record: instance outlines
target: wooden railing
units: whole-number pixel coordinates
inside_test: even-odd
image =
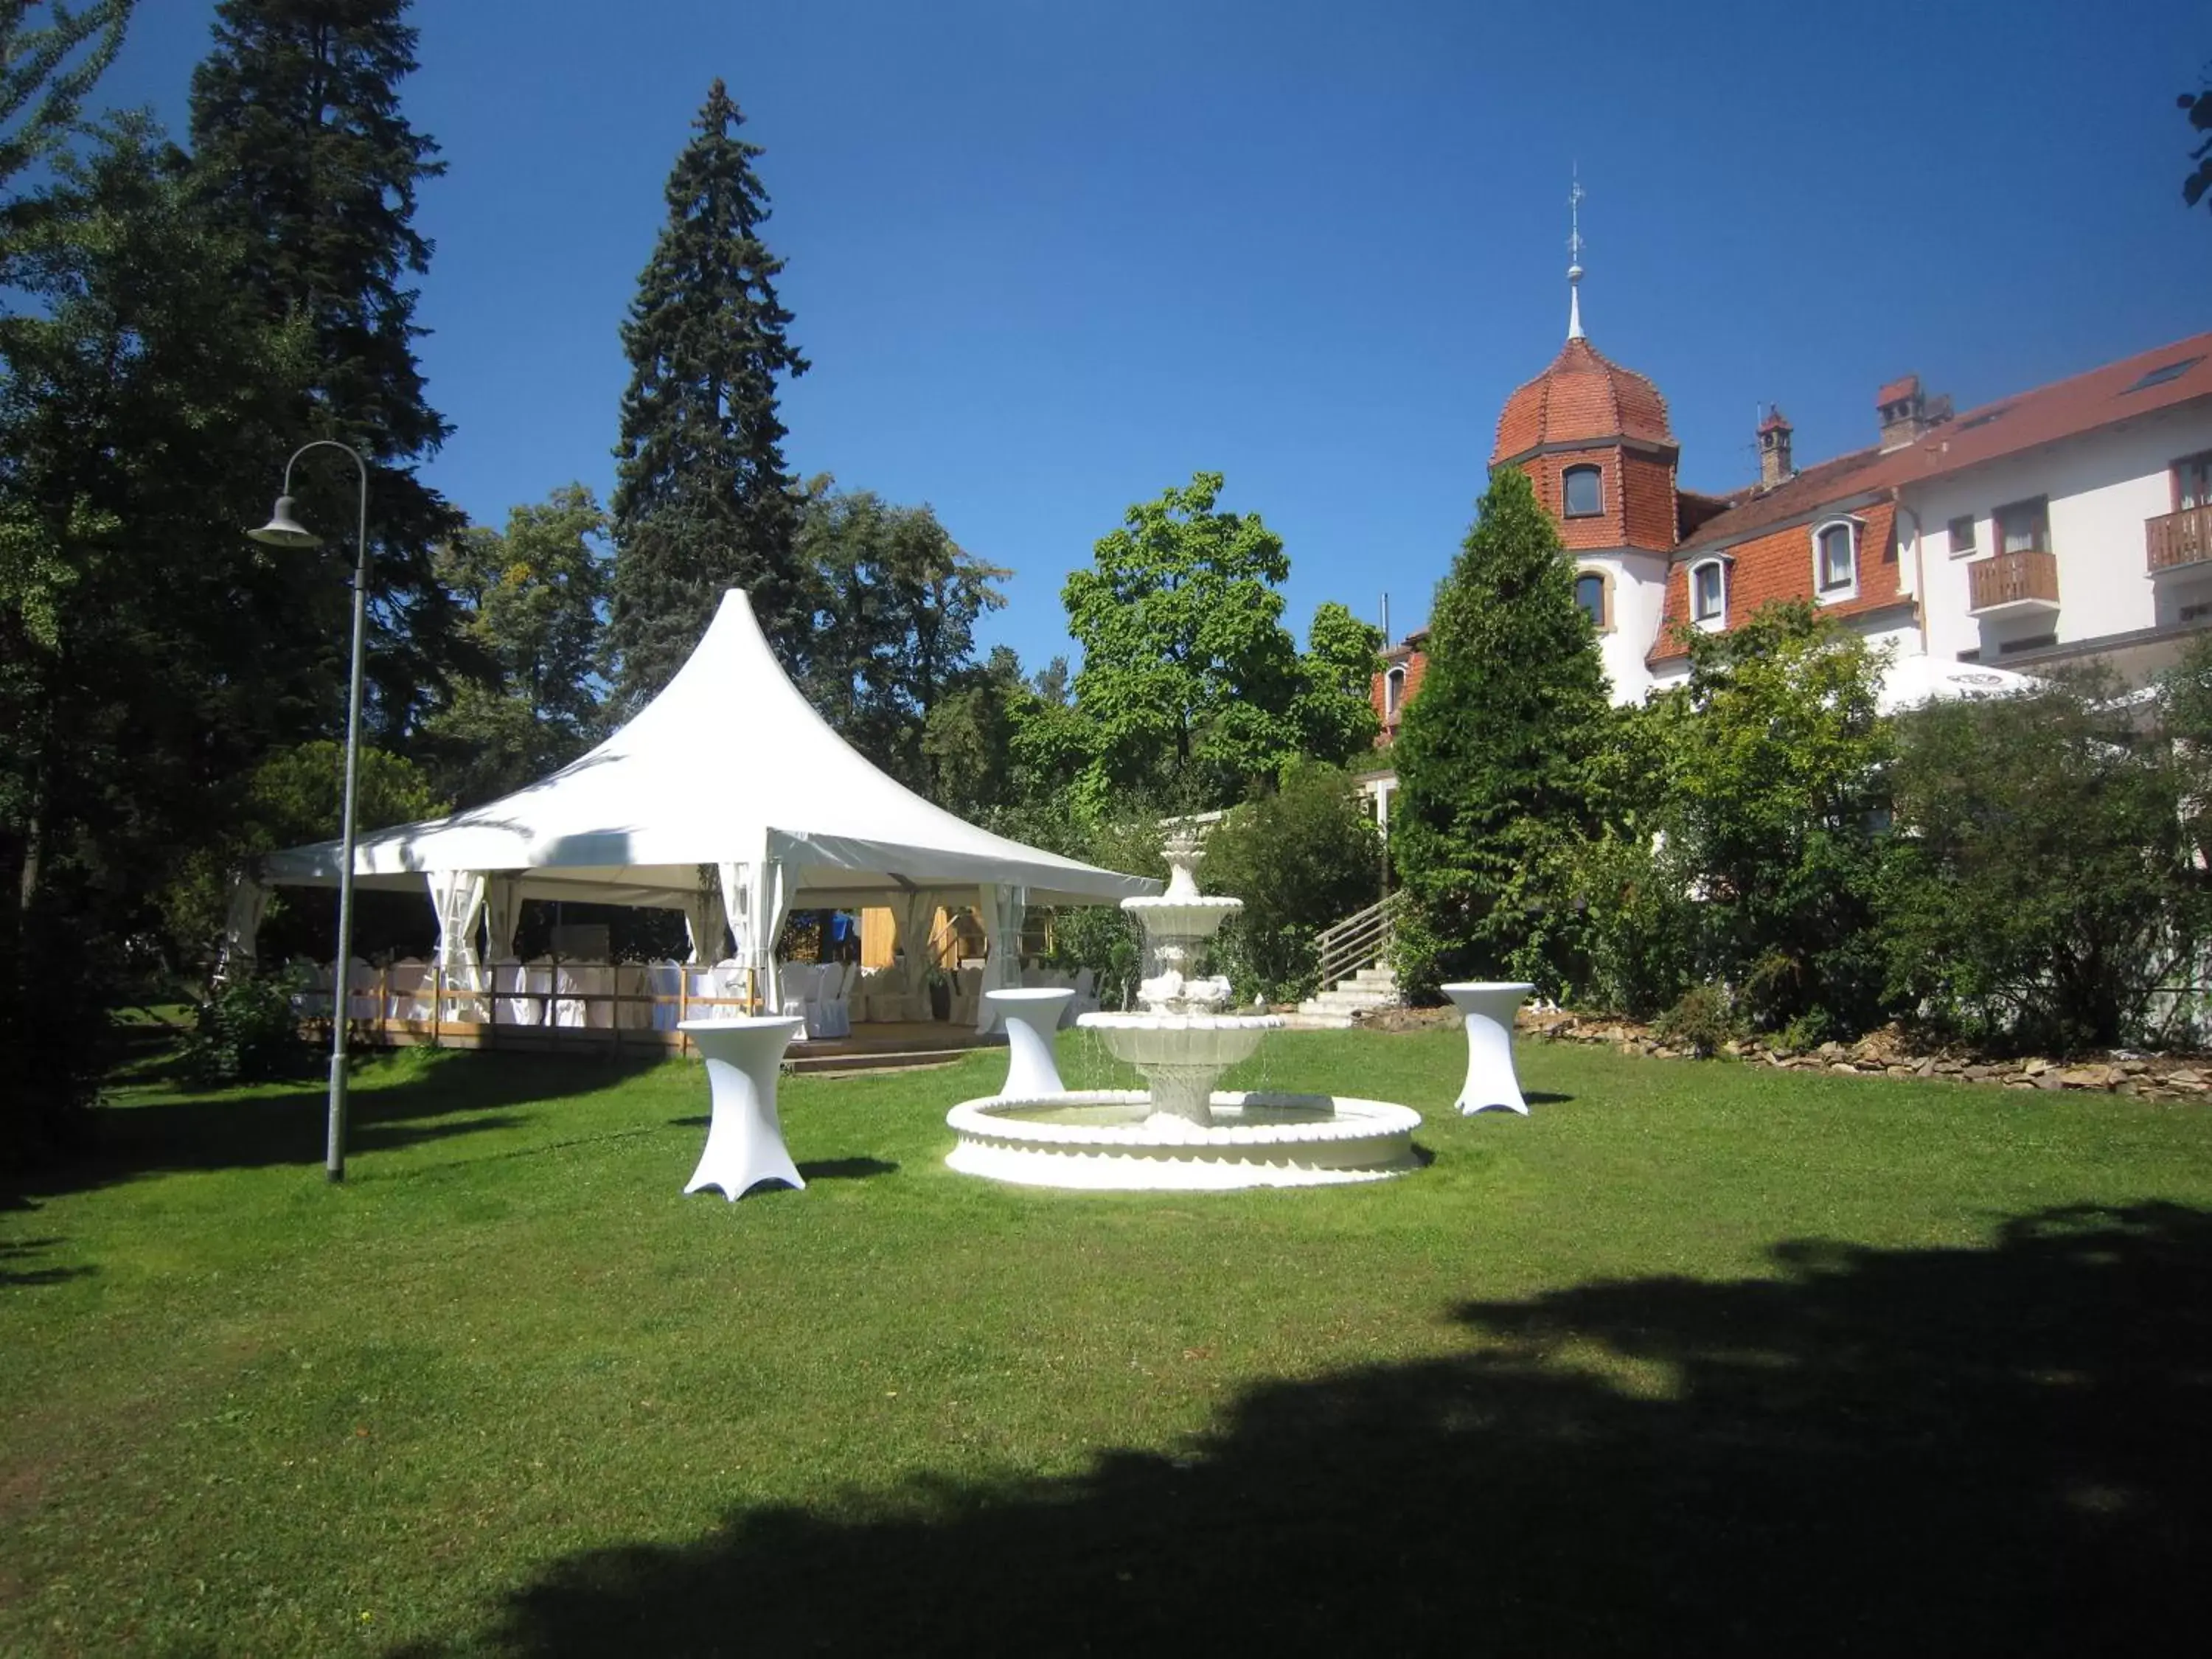
[[[2021,603],[2037,602],[2057,605],[2059,597],[2055,553],[2030,550],[2000,554],[1968,566],[1971,586],[1970,611],[1977,612]]]
[[[635,987],[637,976],[620,970],[646,965],[565,962],[555,957],[549,963],[522,964],[526,971],[546,974],[548,988],[530,988],[527,976],[502,990],[493,991],[494,969],[479,969],[483,988],[447,981],[441,965],[430,964],[418,986],[394,985],[390,966],[379,967],[372,983],[335,992],[317,1018],[329,1018],[330,1007],[345,1003],[353,1030],[362,1040],[385,1046],[398,1038],[441,1044],[448,1038],[471,1040],[488,1031],[514,1035],[553,1030],[578,1032],[610,1043],[618,1053],[626,1044],[692,1050],[689,1036],[654,1024],[655,1010],[670,1009],[676,1021],[750,1012],[759,1005],[757,995],[693,991],[692,975],[708,970],[701,963],[683,964],[674,994],[653,991],[648,975],[642,989],[622,989],[625,978]],[[611,984],[605,990],[561,984],[563,967],[606,969]],[[520,1020],[496,1018],[495,1003],[526,1004],[534,1017]],[[580,1024],[558,1018],[556,1004],[580,1005],[586,1011]],[[428,1006],[427,1016],[393,1013],[395,1002]],[[326,994],[319,989],[303,994],[317,1005],[323,1004]],[[596,1006],[607,1010],[604,1022],[593,1021],[590,1010]],[[374,1000],[370,1012],[355,1012],[352,1004]],[[641,1017],[624,1020],[625,1008],[641,1011]]]
[[[2148,568],[2153,572],[2212,560],[2212,507],[2200,506],[2145,520],[2145,531]]]
[[[1395,893],[1326,928],[1316,939],[1320,988],[1327,989],[1360,969],[1376,963],[1387,954],[1394,938],[1399,895]]]

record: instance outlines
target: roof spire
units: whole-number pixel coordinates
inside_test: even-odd
[[[1568,243],[1571,260],[1567,272],[1571,293],[1568,337],[1571,341],[1584,338],[1579,310],[1579,283],[1583,274],[1581,260],[1583,244],[1579,230],[1578,215],[1579,204],[1584,195],[1578,179],[1578,167],[1577,163],[1569,199],[1571,212],[1571,234]]]

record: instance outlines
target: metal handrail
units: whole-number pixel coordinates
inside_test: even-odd
[[[1317,966],[1322,987],[1326,989],[1363,968],[1376,963],[1387,954],[1393,940],[1400,895],[1394,893],[1324,929],[1316,938]]]

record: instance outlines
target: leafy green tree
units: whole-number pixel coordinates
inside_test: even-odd
[[[1419,696],[1409,704],[1392,753],[1401,781],[1391,812],[1393,859],[1409,899],[1395,957],[1401,983],[1419,995],[1455,974],[1528,977],[1550,991],[1573,976],[1564,941],[1539,922],[1565,903],[1568,849],[1596,828],[1597,806],[1591,767],[1609,717],[1605,681],[1589,617],[1573,599],[1573,572],[1553,523],[1516,467],[1494,472],[1470,532],[1432,604],[1427,666]]]
[[[811,700],[842,736],[884,770],[922,793],[942,796],[926,735],[932,716],[947,695],[964,684],[974,665],[974,629],[979,617],[1005,603],[993,583],[1009,574],[969,555],[954,543],[928,507],[897,507],[867,491],[839,491],[826,476],[809,485],[801,519],[797,548],[815,597],[814,644],[803,683]]]
[[[1024,757],[1042,773],[1072,772],[1086,799],[1096,804],[1131,787],[1167,791],[1199,805],[1217,806],[1274,777],[1301,754],[1297,698],[1326,690],[1329,669],[1317,663],[1310,678],[1280,618],[1289,563],[1280,538],[1257,516],[1216,510],[1223,475],[1197,472],[1189,485],[1130,507],[1121,527],[1096,544],[1094,565],[1071,574],[1061,597],[1085,659],[1075,678],[1073,718],[1046,720],[1023,734]],[[1310,708],[1307,719],[1327,735],[1328,712]],[[1333,650],[1345,643],[1324,624],[1324,638]]]
[[[223,816],[237,777],[313,711],[311,690],[342,633],[319,638],[301,622],[315,613],[313,562],[258,550],[238,534],[237,503],[265,494],[270,443],[311,362],[304,329],[268,314],[235,281],[237,240],[200,213],[177,154],[143,118],[125,118],[52,161],[52,173],[18,214],[10,275],[22,305],[0,324],[0,1071],[25,1082],[14,1098],[37,1123],[0,1124],[0,1139],[50,1140],[90,1091],[100,1061],[106,973],[150,924],[155,897]]]
[[[190,111],[194,173],[204,211],[241,250],[232,280],[256,298],[271,320],[297,318],[313,339],[313,359],[263,465],[267,482],[243,501],[267,495],[285,452],[314,437],[345,441],[368,461],[374,595],[368,720],[386,741],[401,742],[441,695],[449,672],[473,665],[456,636],[459,619],[434,570],[433,550],[465,528],[460,514],[416,475],[451,430],[429,404],[415,350],[416,291],[406,279],[426,271],[433,246],[413,225],[420,186],[443,172],[434,141],[413,130],[400,106],[398,87],[415,69],[416,31],[404,23],[409,0],[221,0],[210,52],[193,74]],[[344,638],[357,487],[350,464],[328,450],[303,460],[294,484],[311,520],[333,532],[321,556],[329,595],[300,625]],[[343,721],[345,687],[341,659],[319,690],[325,731]]]
[[[994,647],[986,662],[962,673],[929,712],[921,740],[933,800],[973,822],[1023,799],[1026,782],[1015,757],[1015,739],[1024,715],[1037,700],[1012,647]]]
[[[1277,790],[1234,808],[1206,836],[1203,876],[1206,890],[1236,896],[1246,902],[1220,952],[1240,998],[1258,994],[1271,1001],[1295,1000],[1316,990],[1316,939],[1321,930],[1377,900],[1384,872],[1382,837],[1347,774],[1324,763],[1294,766]]]
[[[1857,634],[1802,603],[1771,605],[1724,633],[1686,632],[1690,678],[1652,717],[1662,794],[1656,809],[1637,820],[1645,860],[1616,850],[1627,886],[1589,894],[1594,931],[1611,935],[1615,957],[1635,957],[1728,987],[1742,1012],[1760,1029],[1849,1033],[1877,1023],[1889,1009],[1876,913],[1887,848],[1889,726],[1875,713],[1881,660]]]
[[[1384,642],[1380,629],[1357,618],[1340,602],[1328,601],[1317,607],[1308,632],[1308,649],[1299,657],[1299,686],[1289,710],[1302,757],[1331,766],[1346,766],[1370,754],[1381,726],[1371,699],[1372,679],[1383,670],[1380,653]]]
[[[2026,696],[1935,704],[1901,718],[1892,776],[1899,826],[1883,902],[1882,931],[1893,987],[1940,1030],[2057,1053],[2143,1037],[2157,988],[2189,975],[2205,933],[2204,890],[2185,806],[2184,773],[2159,735],[2140,730],[2136,711],[2113,706],[2111,678],[2094,675],[2054,682]]]
[[[9,191],[26,167],[59,151],[75,124],[82,99],[111,64],[120,47],[135,0],[95,0],[76,10],[59,3],[46,7],[46,21],[34,25],[30,19],[39,0],[0,0],[0,191]]]
[[[620,697],[632,708],[666,684],[697,643],[725,588],[744,587],[764,633],[788,668],[803,668],[808,654],[811,592],[794,545],[799,510],[781,448],[786,432],[777,410],[777,377],[802,375],[809,365],[785,337],[793,316],[778,301],[773,280],[784,268],[760,237],[769,200],[752,167],[762,148],[736,136],[744,118],[717,78],[666,182],[667,220],[643,273],[622,337],[633,371],[622,403],[617,489],[611,505],[617,548],[609,645],[618,663]]]
[[[2186,112],[2193,132],[2203,136],[2190,154],[2195,166],[2183,181],[2183,194],[2186,204],[2194,207],[2212,191],[2212,83],[2194,94],[2184,93],[2176,100],[2180,109]]]
[[[606,516],[588,489],[570,483],[544,501],[512,509],[504,532],[475,526],[438,551],[437,574],[465,606],[465,634],[498,671],[496,681],[463,681],[427,727],[441,754],[440,786],[465,805],[490,799],[544,775],[581,755],[600,735],[603,684],[598,678],[607,582]]]

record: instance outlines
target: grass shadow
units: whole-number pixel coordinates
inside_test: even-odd
[[[987,1484],[918,1483],[896,1496],[736,1510],[696,1541],[593,1549],[561,1559],[444,1650],[552,1656],[749,1650],[1039,1654],[1199,1650],[1796,1654],[2166,1652],[2201,1624],[2212,1449],[2212,1212],[2168,1205],[2047,1211],[2010,1219],[1986,1247],[1896,1250],[1804,1241],[1776,1248],[1768,1275],[1725,1282],[1646,1277],[1456,1309],[1463,1352],[1255,1387],[1225,1407],[1216,1429],[1177,1455],[1109,1450],[1079,1477]]]
[[[272,1091],[180,1092],[95,1109],[90,1145],[74,1158],[11,1176],[0,1188],[0,1206],[14,1206],[37,1197],[88,1189],[154,1173],[320,1164],[327,1144],[327,1091],[319,1078]],[[383,1151],[507,1127],[517,1121],[512,1109],[615,1087],[659,1064],[658,1059],[417,1050],[404,1073],[379,1073],[396,1060],[372,1061],[353,1074],[348,1097],[348,1151]]]
[[[60,1267],[29,1267],[20,1265],[64,1243],[57,1236],[0,1242],[0,1287],[49,1285],[92,1274],[96,1270],[88,1266]]]
[[[797,1166],[802,1177],[808,1182],[844,1180],[860,1180],[896,1174],[901,1167],[898,1163],[863,1156],[799,1162]]]

